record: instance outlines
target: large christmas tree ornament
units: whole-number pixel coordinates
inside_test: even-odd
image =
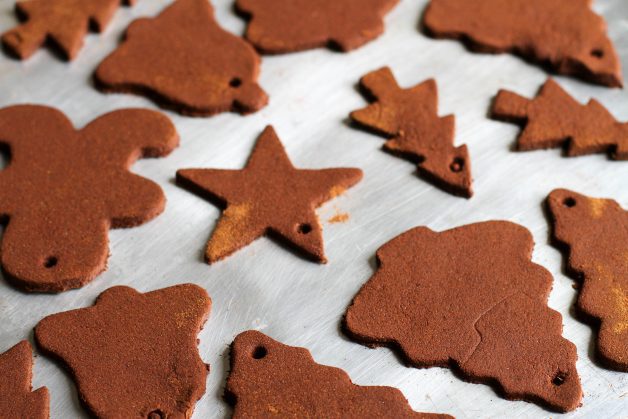
[[[231,346],[231,365],[225,392],[226,398],[234,407],[233,419],[246,418],[366,418],[453,419],[450,415],[414,412],[401,392],[395,388],[382,386],[360,386],[352,383],[348,375],[341,369],[316,363],[307,349],[282,344],[259,332],[253,330],[244,332],[237,336]]]
[[[531,261],[533,242],[531,234],[524,227],[505,221],[489,221],[464,226],[441,232],[435,232],[425,227],[414,228],[389,241],[377,251],[378,269],[353,300],[346,313],[344,324],[345,330],[353,339],[370,346],[389,346],[399,353],[408,364],[417,367],[450,367],[468,381],[490,384],[507,399],[531,401],[561,412],[574,410],[579,406],[582,392],[576,366],[577,355],[575,345],[562,338],[562,315],[546,306],[552,283],[552,276],[547,270]]]
[[[596,356],[605,367],[628,372],[628,211],[624,210],[616,201],[609,199],[592,198],[562,188],[551,192],[547,199],[555,243],[565,253],[567,269],[570,275],[580,283],[579,294],[576,305],[577,312],[587,321],[593,324],[598,330],[595,336],[596,342]]]

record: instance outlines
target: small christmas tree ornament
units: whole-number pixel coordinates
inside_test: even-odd
[[[98,32],[103,32],[120,4],[134,5],[137,0],[23,0],[16,3],[16,14],[25,22],[2,35],[2,42],[9,52],[21,59],[27,59],[48,40],[68,59],[72,60],[77,56],[83,44],[83,39],[91,27]]]
[[[455,125],[455,116],[438,117],[438,101],[436,81],[431,79],[411,88],[403,89],[399,87],[390,69],[386,67],[368,74],[361,79],[360,83],[367,97],[375,101],[366,108],[351,113],[350,118],[360,125],[389,138],[384,145],[385,150],[416,163],[418,168],[419,175],[452,194],[469,198],[473,195],[472,187],[471,164],[466,145],[454,147]]]
[[[524,129],[517,139],[517,149],[522,151],[560,147],[566,143],[567,156],[576,156],[606,152],[615,160],[628,160],[628,123],[620,123],[595,99],[590,100],[586,105],[582,105],[572,98],[553,79],[548,79],[534,99],[530,100],[510,91],[500,90],[494,101],[491,111],[492,118],[523,125]]]

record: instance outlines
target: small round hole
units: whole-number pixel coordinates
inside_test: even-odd
[[[593,49],[590,54],[594,57],[600,59],[604,57],[604,51],[600,49]]]
[[[252,354],[252,357],[255,359],[263,359],[267,354],[267,349],[263,346],[257,346],[254,350]]]
[[[51,256],[47,258],[46,258],[44,262],[44,267],[48,269],[55,267],[58,263],[58,261],[57,257]]]
[[[0,171],[4,169],[9,165],[10,159],[10,150],[2,144],[0,144]]]
[[[462,158],[456,157],[450,165],[450,170],[453,172],[457,173],[462,171],[464,167],[465,162]]]
[[[297,229],[300,234],[308,234],[312,231],[312,227],[311,225],[307,223],[303,223],[298,226],[298,229]]]
[[[556,386],[560,386],[565,383],[567,376],[567,374],[559,371],[554,377],[552,380],[552,384]]]
[[[571,208],[575,206],[576,204],[576,203],[575,199],[571,197],[568,197],[563,200],[563,205],[566,207]]]
[[[161,419],[165,418],[165,416],[161,410],[155,410],[149,413],[148,419]]]
[[[236,77],[230,80],[229,85],[233,88],[237,88],[241,86],[242,85],[242,81],[240,78]]]

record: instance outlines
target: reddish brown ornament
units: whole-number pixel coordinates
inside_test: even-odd
[[[491,112],[493,118],[519,124],[525,127],[517,140],[517,149],[522,150],[531,150],[553,148],[567,144],[567,155],[574,156],[604,152],[609,152],[612,158],[618,160],[628,160],[628,123],[620,123],[595,99],[590,100],[586,105],[582,105],[572,98],[553,79],[548,79],[534,99],[530,100],[510,91],[500,90],[494,101]]]
[[[33,391],[31,383],[33,362],[31,344],[26,339],[0,355],[0,418],[12,418],[49,419],[49,395],[46,386]]]
[[[465,41],[471,49],[480,52],[498,53],[511,52],[549,67],[560,74],[573,75],[589,81],[611,87],[620,87],[623,83],[620,61],[607,33],[605,21],[591,9],[592,0],[432,0],[424,12],[423,23],[428,33],[436,37],[459,39]]]
[[[245,36],[256,48],[265,53],[272,54],[286,53],[327,46],[346,51],[358,48],[381,35],[384,31],[384,16],[397,4],[398,0],[236,0],[236,9],[250,19]]]
[[[76,0],[24,0],[16,2],[16,14],[25,22],[2,35],[2,43],[8,49],[10,53],[22,59],[27,59],[48,40],[64,54],[67,59],[71,60],[75,58],[82,47],[84,38],[91,27],[98,32],[102,32],[106,27],[120,4],[133,5],[137,0],[98,0],[94,1]]]
[[[161,213],[165,205],[165,198],[160,187],[151,181],[129,172],[130,167],[138,158],[166,156],[178,145],[178,136],[170,120],[157,112],[135,109],[120,110],[103,115],[78,131],[60,111],[45,106],[23,105],[0,109],[0,144],[8,147],[10,152],[10,164],[0,172],[0,218],[8,221],[0,249],[0,259],[7,278],[27,291],[58,292],[83,286],[105,269],[108,255],[108,229],[132,227],[146,222]]]
[[[305,348],[291,347],[280,343],[257,331],[246,331],[237,336],[231,346],[231,368],[226,387],[226,398],[234,407],[233,418],[272,417],[299,417],[350,418],[379,417],[402,418],[453,418],[448,415],[431,414],[414,412],[400,391],[392,387],[374,386],[359,386],[352,383],[348,375],[340,369],[315,363],[309,351]]]
[[[59,360],[67,367],[77,386],[81,402],[93,416],[101,418],[142,418],[191,417],[196,402],[204,393],[208,369],[199,356],[197,348],[197,336],[209,314],[211,301],[205,290],[193,284],[183,284],[142,294],[129,287],[118,286],[108,289],[99,296],[94,306],[52,315],[40,320],[35,329],[35,336],[38,346],[44,354]]]
[[[108,92],[124,92],[147,95],[164,107],[171,108],[183,114],[195,116],[205,116],[228,111],[244,113],[256,112],[268,103],[267,94],[256,84],[259,72],[259,57],[253,48],[240,38],[220,28],[215,20],[211,3],[206,0],[177,0],[154,19],[137,19],[128,28],[125,39],[119,48],[104,60],[97,69],[95,75],[96,84],[102,90]]]
[[[351,113],[352,120],[365,127],[390,138],[384,145],[385,150],[417,163],[418,169],[420,175],[448,192],[468,198],[472,196],[471,164],[466,145],[454,147],[454,131],[455,117],[451,115],[439,118],[437,107],[438,100],[436,82],[431,79],[411,88],[403,89],[399,87],[390,69],[386,67],[365,75],[359,82],[369,98],[374,99],[374,103],[365,108]]]
[[[566,252],[568,273],[582,282],[576,308],[585,318],[599,325],[597,337],[597,354],[600,361],[607,367],[618,370],[628,372],[628,211],[624,210],[614,200],[591,198],[565,189],[557,189],[550,194],[547,201],[553,226],[553,236],[558,246]]]
[[[177,171],[177,183],[214,202],[218,205],[226,207],[208,243],[205,255],[207,263],[217,262],[262,236],[267,235],[289,244],[294,248],[315,261],[322,263],[326,262],[323,247],[322,229],[315,213],[316,208],[361,180],[363,172],[359,169],[339,168],[317,170],[297,169],[293,166],[273,128],[269,126],[261,134],[245,168],[241,170],[199,169],[182,169]]]
[[[346,312],[344,328],[351,337],[367,345],[386,345],[398,350],[408,363],[417,367],[448,366],[456,369],[468,381],[491,384],[506,398],[532,401],[558,411],[570,411],[579,406],[582,392],[575,364],[577,357],[575,346],[561,336],[562,326],[560,314],[547,307],[547,300],[552,284],[551,274],[542,267],[531,262],[533,243],[530,233],[524,228],[510,222],[490,221],[465,226],[438,233],[423,227],[412,229],[382,246],[377,253],[379,268],[372,278],[363,286]]]

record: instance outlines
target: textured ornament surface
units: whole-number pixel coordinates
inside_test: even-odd
[[[347,189],[360,181],[362,177],[362,170],[353,168],[309,169],[298,169],[293,166],[273,128],[269,126],[261,134],[245,168],[240,170],[204,169],[182,169],[177,171],[177,183],[225,208],[208,242],[205,257],[208,263],[217,262],[262,236],[267,235],[289,245],[309,258],[322,263],[326,262],[323,246],[322,228],[314,210],[327,201],[341,194]]]
[[[617,202],[610,199],[591,198],[568,190],[556,189],[547,197],[554,238],[558,246],[565,250],[568,270],[572,276],[582,281],[576,308],[588,320],[593,320],[600,325],[596,338],[597,357],[606,367],[628,372],[628,211],[621,208]]]
[[[378,250],[379,269],[361,289],[346,312],[344,328],[353,339],[369,345],[386,345],[398,350],[409,364],[417,367],[450,366],[468,381],[491,384],[506,398],[532,401],[558,411],[570,411],[578,407],[582,394],[576,364],[576,347],[562,337],[561,315],[547,307],[547,300],[552,284],[552,275],[541,266],[531,262],[533,243],[530,233],[523,227],[504,221],[490,221],[465,226],[438,233],[423,227],[412,229],[387,243]]]
[[[121,3],[131,5],[135,4],[136,0],[25,0],[16,2],[16,13],[25,22],[8,31],[2,35],[2,43],[12,54],[22,59],[27,59],[49,39],[69,60],[76,58],[83,44],[83,39],[91,27],[100,32],[104,30]]]
[[[108,229],[113,228],[128,228],[144,223],[160,214],[165,206],[165,197],[160,187],[151,181],[130,172],[129,168],[138,158],[166,156],[178,145],[178,136],[173,125],[168,118],[158,112],[136,109],[123,109],[106,114],[94,120],[81,129],[76,130],[66,116],[56,109],[43,106],[21,105],[0,109],[0,143],[9,149],[10,161],[7,167],[0,172],[0,218],[9,221],[2,238],[0,257],[5,277],[27,291],[56,292],[83,286],[106,269],[108,254]]]
[[[381,35],[384,31],[384,17],[398,2],[398,0],[236,0],[237,10],[250,19],[245,36],[256,48],[265,53],[277,54],[328,46],[345,51],[356,49]]]
[[[365,108],[351,113],[352,120],[367,128],[390,138],[385,142],[384,149],[416,163],[420,175],[450,193],[469,198],[473,195],[472,186],[471,164],[466,145],[454,147],[455,119],[453,115],[438,117],[438,99],[436,82],[431,79],[411,88],[403,89],[399,87],[390,69],[386,67],[368,74],[361,79],[360,83],[367,97],[374,99],[374,103]]]
[[[0,418],[8,418],[49,419],[49,394],[46,386],[33,391],[31,383],[33,363],[32,349],[30,343],[24,340],[0,355]]]
[[[257,83],[260,60],[254,49],[242,39],[222,29],[215,20],[213,7],[208,0],[177,0],[153,19],[144,18],[132,22],[127,30],[125,39],[119,47],[100,64],[95,73],[96,86],[106,92],[127,92],[148,96],[162,106],[187,115],[198,116],[207,116],[222,112],[233,111],[243,113],[255,112],[267,104],[269,98]]]
[[[619,87],[623,84],[621,65],[617,54],[607,34],[605,21],[591,9],[591,0],[432,0],[424,12],[423,23],[429,33],[437,37],[462,39],[474,50],[493,53],[512,52],[522,56],[526,59],[548,66],[558,73],[577,76],[586,80],[611,87]]]
[[[231,366],[226,388],[226,397],[234,407],[233,418],[270,417],[303,417],[346,418],[374,417],[444,419],[453,417],[445,415],[414,412],[400,391],[392,387],[376,386],[359,386],[352,383],[348,375],[342,369],[317,364],[307,349],[284,345],[257,331],[246,331],[237,336],[231,346]]]
[[[196,402],[205,392],[205,383],[209,368],[200,358],[197,347],[197,336],[209,315],[211,301],[205,290],[193,284],[182,284],[142,294],[129,287],[119,286],[108,289],[99,296],[94,306],[51,315],[40,321],[35,328],[35,337],[38,346],[44,354],[59,360],[69,371],[76,384],[81,402],[93,416],[101,418],[140,418],[191,417]]]
[[[535,98],[530,100],[510,91],[501,90],[496,97],[491,110],[493,118],[523,125],[524,129],[517,139],[517,148],[523,151],[559,147],[566,144],[568,156],[577,156],[608,151],[612,158],[618,160],[628,160],[628,123],[620,123],[596,100],[592,99],[585,105],[580,104],[570,96],[552,79],[548,79]]]

